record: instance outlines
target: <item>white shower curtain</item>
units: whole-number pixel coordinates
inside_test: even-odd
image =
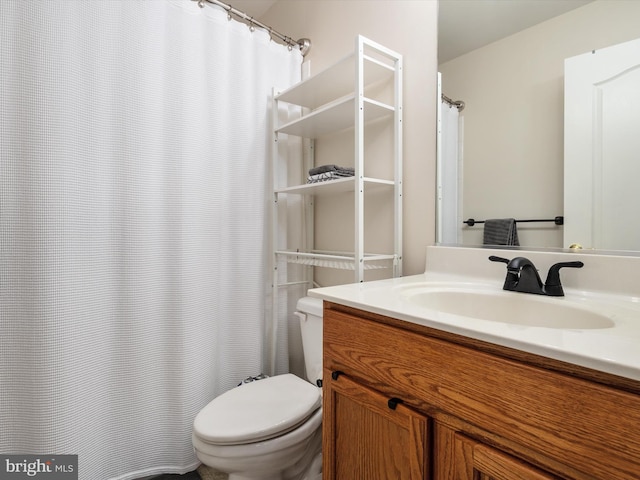
[[[43,1],[1,0],[0,9],[0,454],[78,454],[80,479],[134,478],[164,472],[183,473],[197,466],[190,439],[192,419],[203,405],[247,376],[262,373],[271,354],[265,339],[270,272],[268,267],[269,97],[272,86],[286,87],[299,79],[301,55],[271,41],[267,33],[228,19],[222,8],[209,6],[201,9],[191,0],[55,0]]]
[[[461,193],[462,177],[460,131],[460,117],[458,108],[441,99],[439,121],[438,172],[438,242],[446,244],[455,244],[461,242],[461,229],[462,225],[461,210]]]

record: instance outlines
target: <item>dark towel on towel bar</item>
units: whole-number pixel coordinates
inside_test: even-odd
[[[511,218],[505,218],[501,219],[486,219],[484,226],[483,245],[502,245],[519,246],[519,243],[515,219]]]

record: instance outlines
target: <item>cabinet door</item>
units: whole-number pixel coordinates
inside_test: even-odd
[[[427,479],[428,459],[427,449],[428,429],[428,419],[423,415],[410,409],[390,398],[360,384],[343,375],[334,378],[325,370],[323,432],[323,480],[418,480]]]
[[[507,454],[460,434],[456,432],[454,442],[454,462],[455,480],[556,480],[560,477],[553,476]]]

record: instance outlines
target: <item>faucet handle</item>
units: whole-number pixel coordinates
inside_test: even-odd
[[[554,264],[551,268],[551,269],[555,269],[559,270],[559,269],[564,267],[577,268],[582,268],[584,265],[584,263],[580,261],[574,261],[570,262],[561,262]]]
[[[555,296],[563,296],[564,294],[559,272],[561,268],[567,267],[572,268],[582,268],[585,264],[580,261],[573,261],[571,262],[560,262],[552,265],[549,269],[545,285],[545,291],[546,295]]]
[[[493,255],[488,257],[489,260],[495,262],[501,262],[507,264],[509,264],[510,260],[505,258],[494,256]]]

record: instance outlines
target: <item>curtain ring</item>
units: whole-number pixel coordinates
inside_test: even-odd
[[[197,0],[197,3],[200,8],[204,8],[204,0]]]
[[[255,26],[253,21],[253,17],[251,17],[249,21],[249,28],[251,32],[254,32],[255,30]]]

